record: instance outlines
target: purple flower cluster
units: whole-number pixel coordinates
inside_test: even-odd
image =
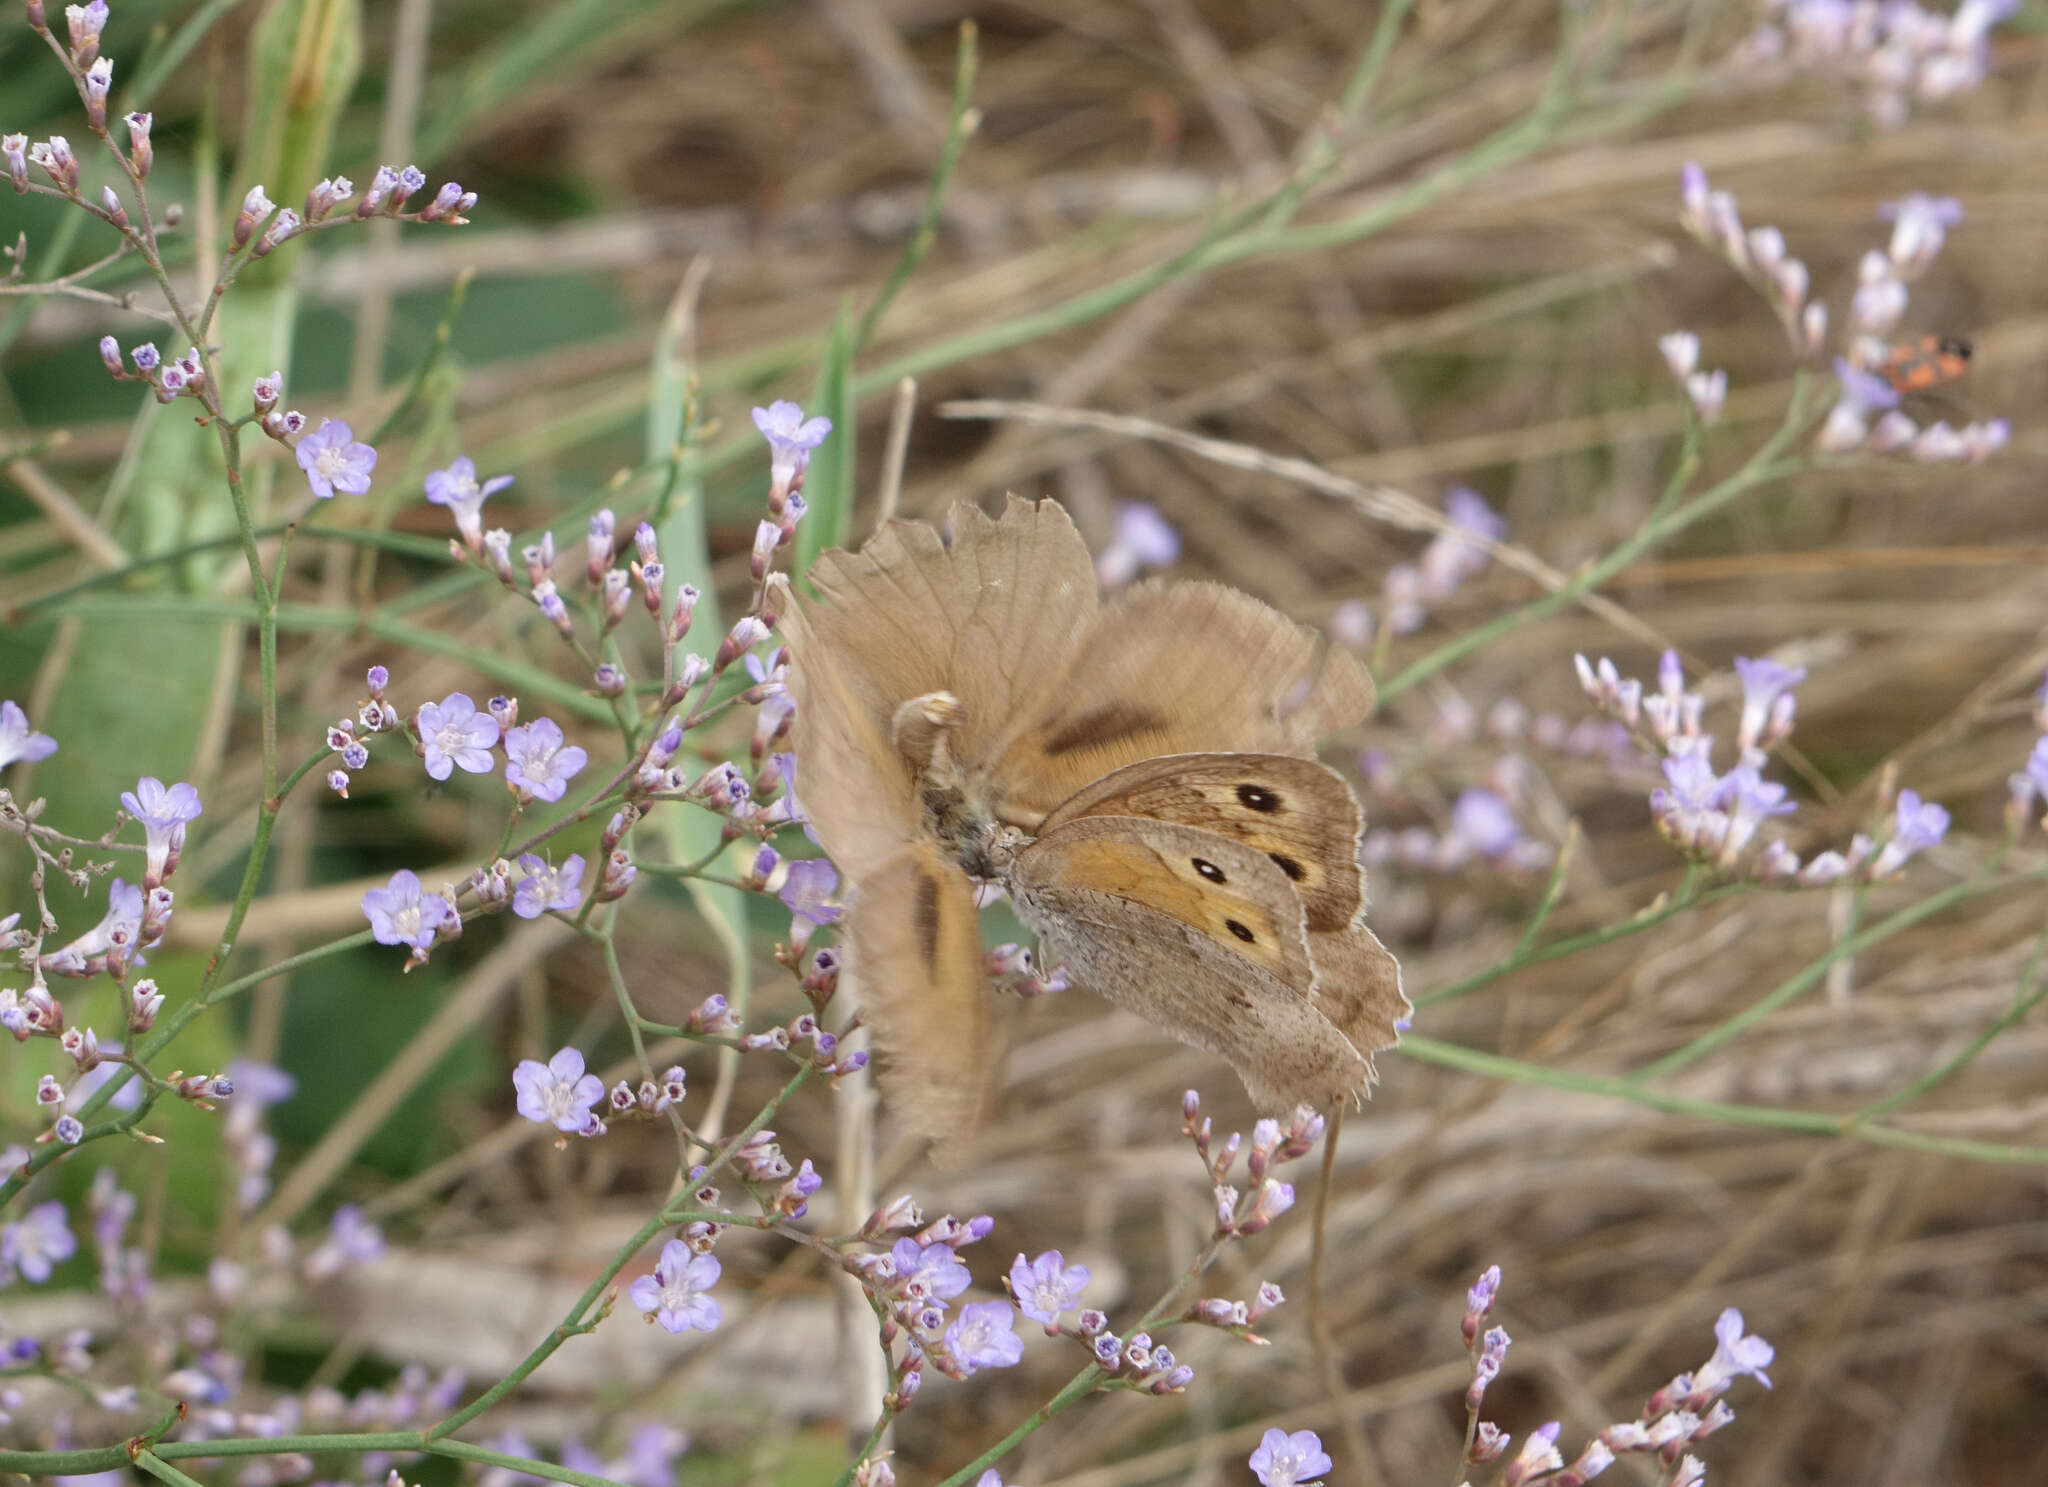
[[[1963,0],[1951,15],[1928,9],[1911,0],[1771,0],[1776,18],[1753,31],[1728,59],[1731,68],[1750,80],[1776,71],[1812,74],[1853,88],[1872,120],[1887,127],[1903,124],[1913,105],[1945,102],[1975,89],[1986,79],[1989,32],[2018,9],[2018,0]]]
[[[1384,628],[1392,635],[1406,635],[1423,628],[1430,608],[1443,604],[1465,583],[1484,571],[1491,560],[1485,544],[1497,544],[1505,538],[1508,524],[1476,491],[1456,486],[1446,494],[1444,505],[1448,527],[1431,538],[1416,562],[1392,565],[1383,579],[1382,603]],[[1369,617],[1357,610],[1346,612],[1341,628],[1349,639],[1360,639],[1370,628]]]
[[[1735,1417],[1722,1398],[1737,1377],[1750,1376],[1771,1387],[1763,1371],[1772,1361],[1775,1350],[1761,1337],[1744,1334],[1742,1314],[1731,1308],[1723,1312],[1715,1325],[1716,1349],[1709,1361],[1694,1373],[1681,1374],[1651,1396],[1636,1420],[1611,1425],[1599,1432],[1568,1466],[1557,1444],[1561,1425],[1551,1421],[1532,1431],[1500,1479],[1504,1485],[1541,1481],[1547,1487],[1579,1487],[1611,1466],[1619,1453],[1656,1453],[1667,1466],[1678,1463],[1684,1449],[1730,1424]],[[1493,1423],[1479,1419],[1487,1387],[1500,1372],[1510,1340],[1503,1328],[1486,1326],[1499,1290],[1500,1269],[1491,1266],[1470,1293],[1462,1328],[1473,1372],[1465,1397],[1468,1422],[1466,1465],[1483,1465],[1501,1458],[1512,1438]],[[1704,1474],[1690,1456],[1672,1482],[1698,1482]]]
[[[845,1255],[840,1262],[888,1317],[884,1335],[892,1349],[893,1408],[905,1407],[918,1391],[927,1364],[950,1377],[963,1378],[979,1370],[1012,1366],[1021,1359],[1024,1344],[1014,1331],[1015,1313],[1007,1301],[963,1302],[956,1312],[951,1307],[973,1282],[960,1250],[985,1238],[994,1225],[987,1215],[961,1221],[948,1214],[926,1226],[916,1204],[906,1196],[871,1215],[859,1232],[863,1239],[878,1240],[893,1232],[900,1235],[884,1250]]]
[[[1795,811],[1785,786],[1762,776],[1770,753],[1790,736],[1796,714],[1796,686],[1807,677],[1805,670],[1768,659],[1735,658],[1742,697],[1737,733],[1738,764],[1724,774],[1713,768],[1714,736],[1703,731],[1704,697],[1686,689],[1677,653],[1667,651],[1660,662],[1658,690],[1648,694],[1639,680],[1622,676],[1611,661],[1574,657],[1581,688],[1594,707],[1664,750],[1663,783],[1649,793],[1649,803],[1657,829],[1675,846],[1725,876],[1746,875],[1761,881],[1817,886],[1847,881],[1878,881],[1896,876],[1914,855],[1941,842],[1950,823],[1949,812],[1908,789],[1899,792],[1888,829],[1877,839],[1857,832],[1847,852],[1826,850],[1804,862],[1780,839],[1757,845],[1758,830],[1766,820]]]
[[[1732,193],[1711,188],[1703,168],[1689,161],[1682,170],[1680,222],[1690,234],[1721,257],[1763,295],[1779,319],[1797,355],[1804,357],[1815,353],[1825,342],[1829,317],[1824,303],[1810,299],[1811,275],[1803,261],[1789,254],[1783,233],[1773,225],[1745,228]],[[1667,361],[1706,421],[1718,416],[1726,391],[1726,378],[1718,373],[1710,374],[1695,386],[1698,341],[1683,334],[1660,341]]]

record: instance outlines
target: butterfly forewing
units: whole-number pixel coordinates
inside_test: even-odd
[[[1048,709],[1016,719],[989,771],[991,797],[1002,818],[1032,831],[1061,803],[1111,771],[1164,754],[1252,752],[1306,756],[1319,736],[1361,720],[1372,706],[1373,688],[1363,668],[1347,653],[1326,651],[1316,636],[1258,600],[1218,584],[1183,583],[1170,586],[1142,585],[1095,617]]]
[[[1356,854],[1364,818],[1355,796],[1339,775],[1317,762],[1278,754],[1172,754],[1115,770],[1065,801],[1046,818],[1040,830],[1048,834],[1068,822],[1092,816],[1144,817],[1192,826],[1222,835],[1264,854],[1285,875],[1302,904],[1310,931],[1328,931],[1348,928],[1363,907],[1364,879]]]
[[[955,757],[968,764],[992,751],[992,735],[1013,717],[1043,708],[1097,611],[1096,584],[1086,545],[1059,504],[1012,499],[1000,521],[968,505],[954,506],[950,546],[927,523],[891,522],[858,553],[834,551],[821,555],[809,573],[820,601],[806,605],[806,615],[824,646],[883,731],[901,703],[933,692],[949,692],[960,700],[960,723],[950,745]]]

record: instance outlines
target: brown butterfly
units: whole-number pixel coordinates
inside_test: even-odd
[[[992,1094],[994,1051],[973,880],[1000,882],[1022,918],[1086,985],[1184,1041],[1228,1059],[1263,1112],[1329,1107],[1370,1090],[1373,1052],[1392,1045],[1408,1010],[1395,960],[1362,924],[1361,807],[1343,779],[1311,757],[1315,739],[1364,718],[1374,695],[1364,668],[1259,601],[1216,583],[1147,584],[1103,605],[1085,544],[1058,503],[1011,498],[1001,519],[956,505],[950,545],[924,523],[892,522],[858,553],[825,552],[809,572],[817,597],[800,601],[778,575],[769,602],[789,643],[801,796],[822,844],[849,882],[848,968],[896,1110],[917,1132],[954,1145],[974,1130]]]

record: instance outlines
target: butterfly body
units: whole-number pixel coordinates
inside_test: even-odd
[[[851,883],[847,961],[893,1104],[921,1133],[954,1142],[983,1117],[993,1079],[988,1000],[974,915],[974,880],[1000,882],[1023,919],[1084,984],[1183,1040],[1228,1058],[1263,1111],[1329,1105],[1369,1087],[1372,1051],[1391,1045],[1406,1008],[1395,962],[1362,925],[1361,808],[1343,779],[1309,757],[1316,737],[1360,719],[1371,705],[1371,682],[1350,656],[1325,654],[1311,635],[1255,599],[1215,584],[1144,585],[1105,607],[1097,598],[1087,549],[1056,503],[1012,501],[1000,520],[956,507],[951,546],[922,524],[894,523],[858,554],[826,553],[812,571],[819,596],[801,601],[779,581],[775,604],[789,642],[802,796],[820,840]]]

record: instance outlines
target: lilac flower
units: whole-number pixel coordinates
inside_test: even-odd
[[[1744,1320],[1739,1309],[1727,1308],[1715,1323],[1716,1349],[1712,1358],[1696,1372],[1693,1382],[1695,1392],[1708,1398],[1724,1393],[1736,1377],[1746,1374],[1755,1377],[1766,1389],[1772,1386],[1763,1371],[1774,1360],[1774,1347],[1760,1336],[1743,1334]]]
[[[1517,1484],[1530,1481],[1563,1467],[1563,1459],[1555,1444],[1562,1423],[1553,1421],[1538,1427],[1530,1433],[1504,1478],[1504,1482]]]
[[[142,888],[115,877],[109,885],[109,903],[105,916],[95,928],[43,959],[46,971],[69,976],[90,976],[106,968],[111,952],[120,952],[125,960],[140,965],[140,957],[134,953],[143,927],[144,897]]]
[[[408,945],[421,954],[432,948],[441,928],[457,916],[444,897],[424,893],[418,876],[408,869],[394,873],[385,888],[365,890],[360,904],[372,927],[374,941],[386,945]]]
[[[67,1225],[65,1208],[61,1202],[48,1202],[32,1207],[23,1218],[0,1229],[0,1263],[35,1285],[48,1281],[55,1265],[69,1259],[76,1253],[77,1243]]]
[[[1698,840],[1700,824],[1711,814],[1719,812],[1725,798],[1723,784],[1712,768],[1706,749],[1690,749],[1666,759],[1661,767],[1669,788],[1651,792],[1651,804],[1659,819],[1668,823],[1677,838],[1686,843]]]
[[[721,1276],[721,1264],[713,1255],[695,1255],[682,1240],[668,1240],[654,1272],[633,1280],[628,1292],[631,1302],[672,1334],[692,1330],[713,1331],[723,1319],[720,1304],[707,1293]]]
[[[1182,539],[1152,505],[1140,502],[1118,502],[1114,537],[1096,557],[1097,580],[1105,587],[1116,587],[1129,583],[1142,569],[1167,567],[1179,559]]]
[[[1005,1487],[998,1471],[994,1468],[989,1468],[983,1472],[974,1485],[974,1487]]]
[[[632,1487],[673,1487],[676,1460],[688,1446],[689,1438],[683,1431],[667,1424],[649,1423],[637,1427],[630,1436],[624,1453],[607,1467],[604,1473]]]
[[[777,400],[765,409],[757,407],[752,410],[752,420],[771,448],[771,506],[779,516],[778,492],[783,499],[799,484],[811,456],[833,429],[831,419],[821,416],[805,419],[800,405],[786,400]]]
[[[1315,1432],[1307,1430],[1289,1433],[1274,1427],[1266,1432],[1259,1446],[1251,1455],[1247,1464],[1265,1487],[1301,1487],[1332,1469],[1333,1462],[1324,1451],[1319,1437]]]
[[[360,1205],[346,1204],[336,1210],[331,1220],[330,1233],[306,1259],[305,1272],[309,1279],[319,1279],[332,1275],[348,1265],[364,1263],[381,1255],[386,1248],[381,1229],[369,1221]]]
[[[784,879],[777,895],[791,913],[817,926],[835,923],[843,917],[846,909],[834,899],[839,886],[839,874],[829,861],[820,858],[794,861],[787,865]]]
[[[1780,700],[1808,676],[1804,668],[1786,666],[1766,658],[1736,657],[1734,667],[1742,685],[1743,698],[1737,746],[1744,751],[1759,747],[1767,748],[1790,732],[1789,703],[1781,706]]]
[[[1879,217],[1895,223],[1887,251],[1892,264],[1907,278],[1915,278],[1930,265],[1943,246],[1946,230],[1962,221],[1963,209],[1957,198],[1932,196],[1916,191],[1879,207]]]
[[[952,1248],[943,1244],[920,1245],[917,1240],[907,1237],[896,1241],[891,1250],[899,1286],[914,1280],[923,1280],[934,1298],[943,1301],[958,1297],[971,1283],[971,1274]]]
[[[1838,452],[1861,446],[1869,434],[1870,414],[1896,408],[1901,396],[1880,377],[1851,365],[1845,358],[1837,357],[1834,368],[1841,386],[1841,395],[1831,411],[1816,441],[1823,451]]]
[[[418,710],[416,725],[423,748],[426,772],[435,780],[447,780],[456,766],[470,773],[488,773],[495,767],[490,748],[500,740],[500,726],[494,718],[478,710],[472,698],[461,692],[453,692],[438,703],[428,702]]]
[[[121,803],[144,827],[146,835],[145,887],[154,888],[173,872],[184,841],[186,824],[202,814],[202,805],[195,786],[183,781],[167,788],[157,777],[141,777],[135,791],[122,792]]]
[[[990,1301],[965,1305],[958,1317],[945,1331],[943,1343],[953,1362],[970,1372],[976,1369],[1013,1366],[1022,1358],[1023,1342],[1013,1331],[1014,1314],[1008,1302]]]
[[[546,911],[567,912],[575,910],[580,902],[580,881],[586,865],[582,854],[572,854],[558,869],[536,854],[528,853],[519,857],[519,864],[526,874],[514,891],[512,909],[516,917],[536,920]]]
[[[47,735],[33,731],[23,710],[13,700],[0,700],[0,769],[16,761],[35,762],[47,757],[58,749],[57,740]]]
[[[1010,1287],[1022,1315],[1054,1329],[1062,1312],[1078,1307],[1080,1294],[1090,1281],[1090,1270],[1084,1265],[1067,1266],[1060,1251],[1050,1250],[1027,1262],[1022,1252],[1018,1254],[1009,1272]]]
[[[1490,1314],[1498,1294],[1502,1279],[1500,1268],[1495,1265],[1488,1267],[1468,1291],[1467,1306],[1462,1323],[1463,1336],[1468,1347],[1474,1342],[1482,1325]]]
[[[569,781],[585,767],[589,755],[582,747],[564,742],[563,729],[551,719],[541,717],[530,724],[514,727],[504,733],[507,784],[540,800],[552,803],[562,799]]]
[[[1886,878],[1902,870],[1907,861],[1918,852],[1933,847],[1943,840],[1951,820],[1949,812],[1938,804],[1926,802],[1912,789],[1902,789],[1896,803],[1894,835],[1880,851],[1870,870],[1873,879]]]
[[[316,498],[327,499],[339,492],[356,495],[367,493],[371,484],[371,473],[377,461],[377,451],[370,445],[355,441],[350,426],[341,420],[325,419],[316,431],[301,440],[296,449],[296,458]]]
[[[1424,598],[1435,601],[1448,597],[1459,585],[1483,571],[1491,558],[1474,539],[1498,544],[1508,533],[1506,519],[1493,510],[1483,498],[1468,488],[1454,487],[1446,496],[1443,505],[1454,530],[1433,537],[1418,561]]]
[[[465,455],[456,457],[447,468],[429,473],[425,478],[424,487],[428,503],[447,506],[466,545],[480,552],[482,545],[480,508],[489,496],[513,483],[514,476],[500,475],[478,484],[474,461]]]
[[[596,1075],[587,1073],[583,1055],[571,1046],[559,1050],[545,1065],[533,1060],[522,1060],[513,1072],[518,1114],[529,1120],[554,1126],[561,1132],[575,1134],[589,1125],[592,1109],[605,1098],[604,1084]]]
[[[1474,786],[1463,791],[1453,806],[1449,838],[1454,840],[1460,853],[1467,850],[1487,859],[1496,859],[1509,853],[1523,838],[1522,828],[1508,804],[1492,791]]]
[[[1753,837],[1757,828],[1769,817],[1791,813],[1797,806],[1785,798],[1787,791],[1784,785],[1764,780],[1753,766],[1745,764],[1731,771],[1720,784],[1729,818],[1723,838],[1720,859],[1723,865],[1732,864]]]
[[[1679,330],[1660,337],[1658,341],[1659,349],[1674,377],[1682,382],[1697,369],[1701,344],[1696,334]]]

